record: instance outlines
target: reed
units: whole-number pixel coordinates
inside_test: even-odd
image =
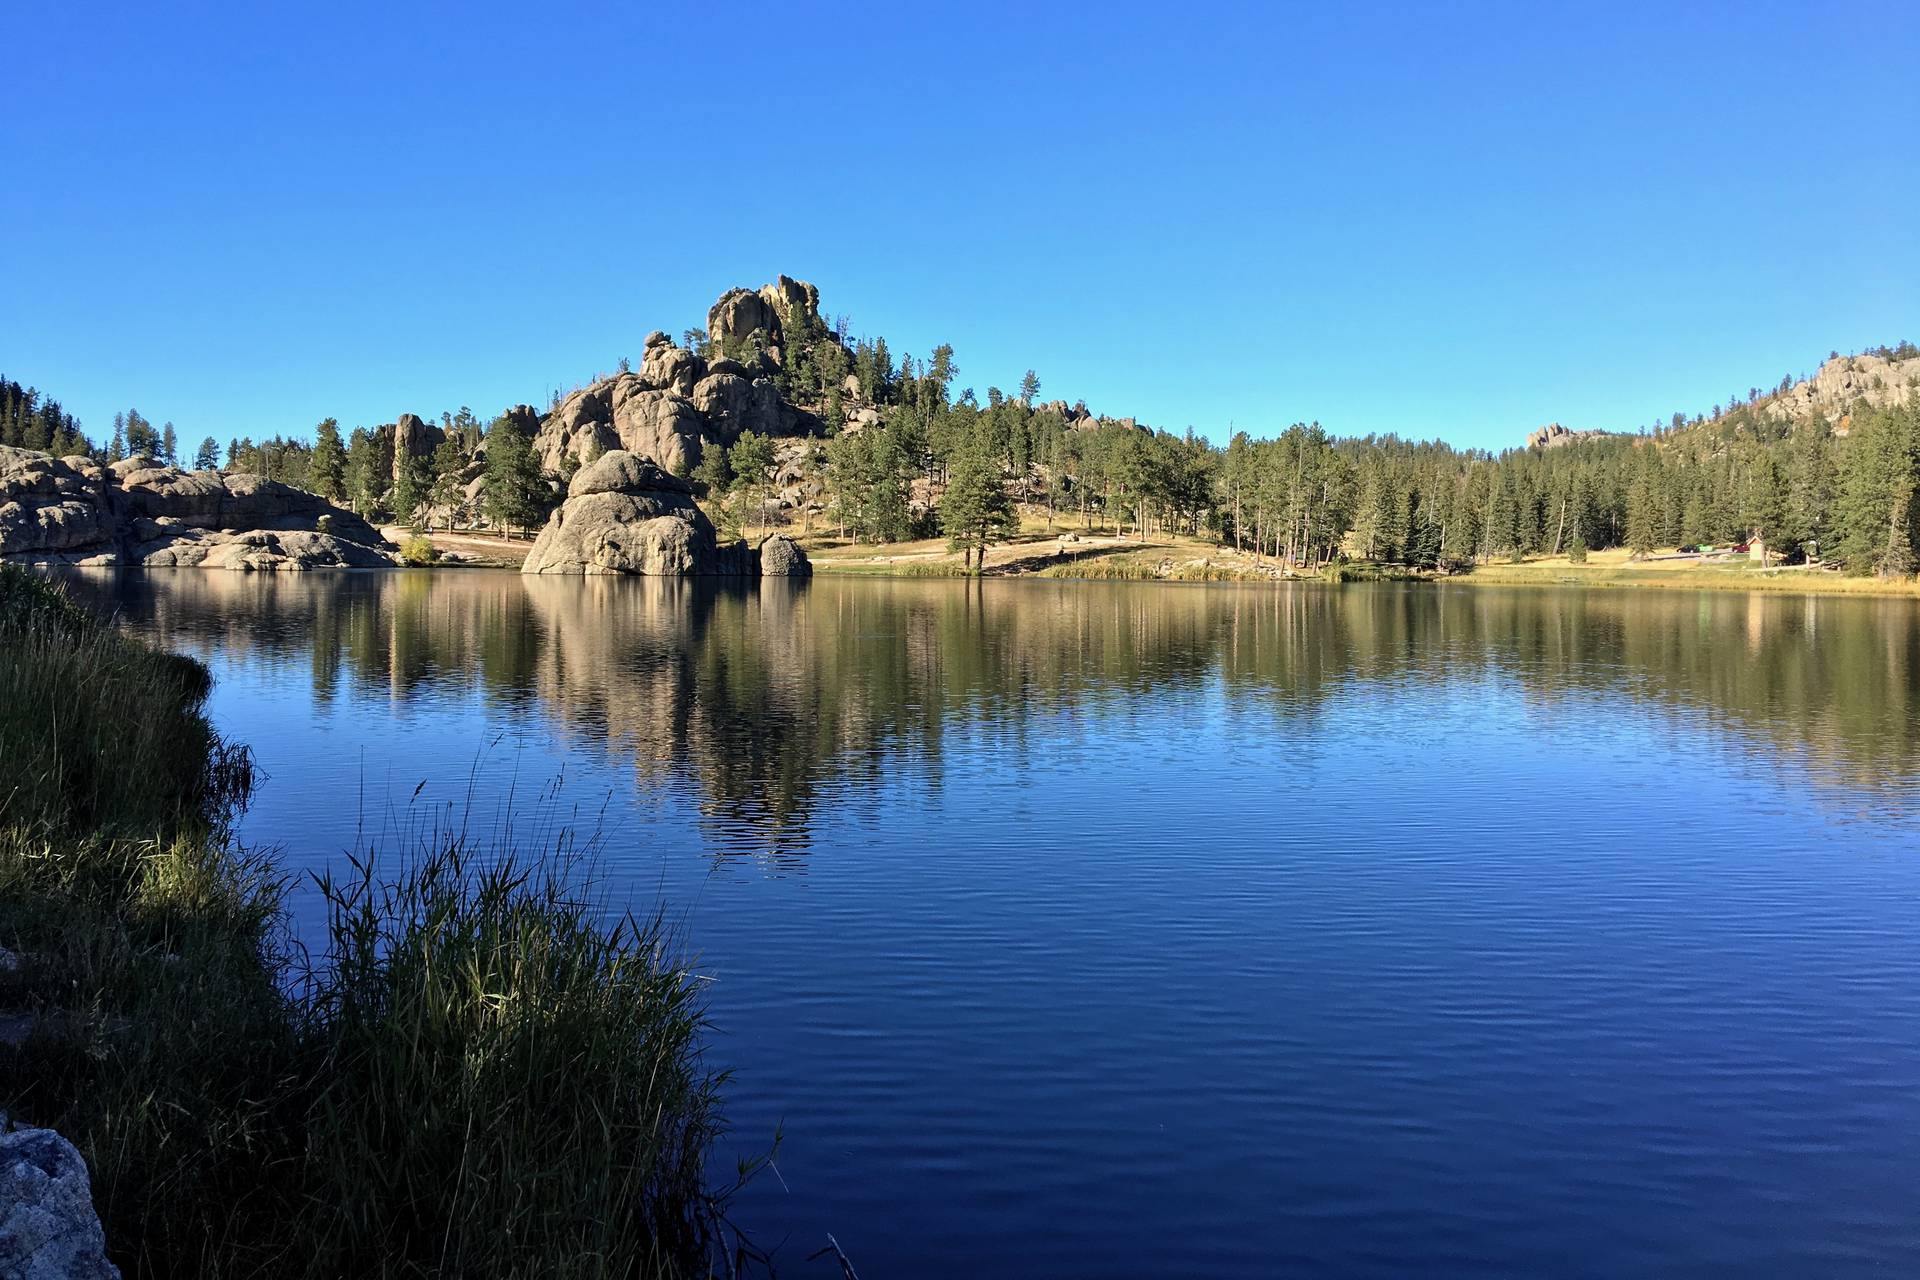
[[[250,756],[215,733],[202,708],[209,681],[200,664],[156,653],[97,623],[40,580],[0,567],[0,941],[20,962],[0,973],[0,1010],[31,1025],[21,1044],[0,1044],[0,1104],[16,1121],[59,1128],[87,1157],[110,1252],[128,1276],[637,1276],[711,1274],[720,1264],[728,1185],[710,1184],[710,1148],[723,1131],[719,1074],[702,1057],[705,1009],[677,939],[658,917],[608,916],[584,873],[592,848],[564,830],[530,849],[510,826],[481,841],[450,822],[398,835],[399,847],[356,849],[347,874],[319,879],[327,927],[317,956],[292,944],[285,905],[290,880],[271,858],[235,845],[228,828],[254,781]]]

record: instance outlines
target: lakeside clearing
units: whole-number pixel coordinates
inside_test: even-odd
[[[1340,566],[1352,579],[1389,578],[1458,584],[1765,591],[1920,598],[1920,580],[1852,576],[1829,569],[1776,565],[1765,569],[1743,555],[1686,556],[1669,547],[1637,562],[1624,547],[1591,552],[1584,563],[1574,563],[1564,555],[1482,563],[1466,573],[1436,574],[1400,566],[1351,561]],[[985,576],[1034,576],[1094,580],[1282,582],[1327,580],[1323,574],[1286,571],[1275,561],[1190,535],[1137,535],[1075,529],[1028,516],[1018,535],[988,549]],[[816,572],[857,575],[917,577],[965,576],[960,554],[949,550],[943,537],[887,544],[853,543],[824,531],[800,536]]]

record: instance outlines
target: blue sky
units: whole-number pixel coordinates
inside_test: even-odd
[[[951,341],[964,385],[1013,387],[1029,366],[1052,395],[1214,438],[1315,418],[1341,434],[1386,431],[1501,447],[1544,421],[1622,430],[1812,369],[1827,352],[1920,336],[1920,29],[1910,5],[1080,6],[629,6],[89,5],[14,6],[0,142],[13,183],[0,209],[0,372],[56,393],[97,437],[128,404],[189,438],[305,432],[323,415],[365,425],[467,405],[485,416],[636,357],[648,330],[696,325],[718,292],[786,272],[818,283],[826,309],[916,355]]]

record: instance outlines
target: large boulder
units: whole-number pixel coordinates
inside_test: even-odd
[[[568,499],[602,493],[619,493],[684,495],[688,501],[680,503],[670,498],[662,500],[670,505],[692,507],[693,486],[687,481],[665,471],[649,457],[622,450],[606,454],[577,472],[569,484],[567,494]]]
[[[651,459],[618,449],[581,468],[569,483],[566,500],[537,539],[522,572],[541,574],[633,574],[651,576],[745,575],[808,577],[812,567],[803,549],[787,534],[772,534],[752,551],[742,542],[720,543],[709,520],[694,501],[692,484],[663,470]]]
[[[543,529],[523,565],[523,574],[632,574],[654,576],[735,575],[748,572],[750,556],[744,543],[720,544],[712,524],[693,499],[691,486],[660,468],[653,460],[616,449],[582,468],[569,484],[568,496]]]
[[[584,459],[620,446],[612,425],[612,393],[616,380],[607,380],[573,392],[542,420],[536,432],[531,435],[533,451],[543,470],[552,473],[560,473],[567,458]],[[621,377],[638,381],[630,374]]]
[[[811,576],[811,564],[804,550],[790,537],[784,534],[773,534],[762,542],[758,550],[758,564],[760,575],[767,577],[784,577],[801,578]]]
[[[72,1144],[51,1129],[21,1128],[0,1135],[0,1275],[18,1280],[117,1280],[120,1272],[106,1259],[104,1233],[93,1206],[87,1164]]]
[[[137,455],[103,468],[84,457],[57,459],[43,453],[0,447],[0,561],[43,564],[183,566],[192,565],[246,569],[299,569],[321,567],[387,567],[397,562],[390,545],[362,518],[304,490],[249,474],[183,471]]]

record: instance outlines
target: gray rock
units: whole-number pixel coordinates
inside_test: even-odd
[[[46,564],[186,566],[243,568],[382,567],[395,563],[390,545],[363,519],[311,493],[253,475],[182,471],[137,456],[103,469],[84,459],[55,459],[43,453],[0,447],[0,561]]]
[[[685,349],[671,344],[663,345],[649,345],[644,354],[640,375],[642,380],[649,388],[666,390],[682,396],[690,395],[696,382],[707,372],[700,357]]]
[[[777,277],[776,281],[760,288],[759,295],[777,317],[780,327],[769,336],[779,338],[792,328],[796,315],[803,314],[812,321],[819,321],[819,290],[810,283],[795,280],[783,274]]]
[[[578,472],[569,484],[568,498],[581,497],[596,493],[656,491],[692,495],[692,484],[663,470],[650,458],[627,451],[617,450],[604,455]]]
[[[572,479],[566,501],[552,514],[521,568],[527,574],[632,574],[658,576],[738,574],[750,571],[744,543],[720,544],[711,523],[695,502],[689,485],[665,472],[653,460],[615,449],[584,468]]]
[[[776,533],[763,540],[758,550],[759,570],[763,577],[810,577],[811,565],[804,551],[790,536]]]
[[[116,1280],[120,1272],[106,1259],[104,1235],[93,1206],[87,1168],[77,1149],[53,1130],[22,1128],[0,1135],[0,1275],[15,1280]]]

